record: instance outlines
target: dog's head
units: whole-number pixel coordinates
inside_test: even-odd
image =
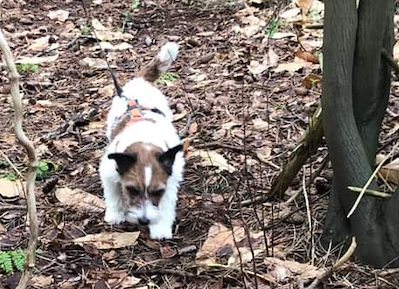
[[[151,144],[139,143],[135,143],[130,146],[122,153],[113,153],[108,155],[108,159],[115,159],[117,166],[117,170],[120,176],[121,193],[124,204],[128,208],[127,219],[133,221],[137,221],[143,224],[155,223],[160,218],[159,213],[159,205],[167,189],[167,182],[172,173],[175,157],[178,152],[182,150],[182,145],[179,145],[164,152],[158,147]]]

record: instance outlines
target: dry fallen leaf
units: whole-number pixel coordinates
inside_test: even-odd
[[[114,45],[108,42],[101,42],[100,44],[102,49],[106,50],[107,51],[121,51],[134,48],[133,47],[133,46],[128,43],[124,42]],[[100,49],[99,45],[93,48],[96,49]]]
[[[21,64],[36,64],[53,63],[58,58],[58,54],[54,54],[56,55],[49,56],[35,57],[27,56],[23,56],[19,59],[16,62],[16,63]]]
[[[37,288],[49,288],[52,283],[53,285],[54,279],[52,276],[36,275],[31,278],[30,283],[29,285],[34,287]]]
[[[269,123],[259,118],[255,119],[253,119],[252,122],[255,130],[263,131],[268,130],[269,126]]]
[[[295,51],[295,56],[299,58],[308,62],[315,63],[313,64],[317,64],[319,63],[319,59],[312,53],[307,51],[297,51],[296,53]]]
[[[14,181],[10,180],[7,178],[1,178],[0,181],[0,194],[2,197],[11,198],[17,197],[19,196],[23,196],[23,189],[20,181]]]
[[[115,232],[102,232],[104,233],[86,235],[86,236],[74,239],[72,242],[78,245],[82,246],[86,244],[95,246],[98,249],[113,249],[126,247],[135,245],[140,234],[140,232],[121,232],[123,233]]]
[[[301,12],[300,8],[293,8],[288,10],[287,10],[280,14],[280,18],[282,18],[289,22],[295,22],[300,20],[300,12]]]
[[[227,258],[228,266],[238,266],[240,263],[240,257],[236,245],[239,247],[242,263],[247,263],[251,261],[253,256],[251,252],[245,230],[243,227],[234,227],[232,230],[219,223],[215,223],[209,230],[207,238],[196,255],[196,262],[200,264],[208,264],[217,263],[220,259],[224,264]],[[253,233],[255,232],[250,232],[251,237],[250,238],[253,251],[255,256],[264,251],[266,247],[264,241],[264,237],[263,232]],[[234,239],[233,236],[233,229],[234,231]]]
[[[100,95],[107,98],[112,97],[114,94],[115,86],[111,84],[109,85],[107,85],[103,87],[100,87],[98,91],[99,95]]]
[[[249,38],[257,33],[262,29],[265,27],[266,23],[264,20],[257,17],[253,15],[248,16],[241,19],[244,24],[244,27],[236,26],[233,27],[233,31],[237,33],[240,33]]]
[[[399,158],[393,160],[389,163],[383,166],[382,167],[379,171],[379,176],[391,183],[395,184],[399,184]],[[379,153],[376,157],[376,165],[380,164],[385,158],[385,156]]]
[[[134,288],[131,286],[134,286],[141,282],[141,279],[133,276],[128,276],[124,278],[123,279],[120,283],[120,279],[117,279],[118,283],[117,284],[118,287],[116,287],[121,289],[130,288]],[[136,288],[138,287],[133,287]],[[114,286],[113,288],[115,288]]]
[[[269,274],[273,276],[276,280],[278,282],[284,281],[285,278],[299,277],[305,281],[311,279],[317,278],[324,273],[324,270],[309,264],[300,263],[295,261],[285,261],[277,258],[271,257],[265,257],[264,261],[267,267],[270,268]]]
[[[80,61],[83,66],[89,67],[97,69],[107,69],[107,65],[105,60],[100,58],[94,58],[86,57]]]
[[[312,65],[312,63],[305,61],[297,57],[296,56],[293,62],[283,63],[279,64],[276,68],[272,69],[276,72],[287,71],[291,72],[295,72],[304,67],[306,67]]]
[[[27,49],[28,52],[33,52],[33,53],[42,51],[47,48],[48,48],[50,44],[49,42],[50,36],[46,36],[34,40],[30,46]]]
[[[301,10],[304,15],[309,12],[310,9],[313,3],[313,0],[294,0],[294,2]]]
[[[69,15],[69,12],[64,10],[57,10],[55,11],[51,11],[48,13],[48,17],[53,20],[56,20],[64,22],[68,19]]]
[[[58,200],[62,203],[66,205],[70,206],[78,210],[96,212],[103,212],[105,208],[105,203],[103,200],[96,196],[78,189],[73,190],[69,188],[65,187],[66,188],[60,188],[56,190],[55,195]]]
[[[203,160],[202,161],[198,163],[203,166],[208,166],[217,167],[216,171],[219,172],[223,171],[227,171],[231,173],[235,172],[235,167],[234,167],[228,163],[224,156],[214,151],[208,150],[210,151],[202,150],[196,150],[194,151],[189,153],[189,158],[199,157]]]

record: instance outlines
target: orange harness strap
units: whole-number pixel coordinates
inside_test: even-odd
[[[140,121],[150,121],[154,122],[154,120],[147,118],[144,117],[142,111],[142,109],[147,109],[143,107],[142,107],[138,104],[137,100],[131,99],[128,102],[128,110],[130,118],[130,119],[126,125],[128,126]]]

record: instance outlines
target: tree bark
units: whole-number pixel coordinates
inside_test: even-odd
[[[396,207],[392,204],[394,197],[387,200],[365,195],[353,215],[348,220],[346,216],[353,205],[358,195],[348,191],[347,186],[363,187],[371,175],[373,171],[380,127],[388,101],[390,82],[390,67],[381,58],[381,51],[384,47],[388,52],[392,52],[393,32],[393,14],[394,2],[390,0],[377,1],[371,0],[361,0],[357,10],[356,1],[338,0],[326,0],[325,3],[323,92],[322,99],[324,130],[334,172],[333,186],[327,215],[323,240],[326,245],[331,241],[335,244],[355,236],[358,241],[356,254],[363,262],[379,267],[384,266],[398,255],[397,245],[399,233],[398,213],[393,210],[395,220],[388,216],[387,207]],[[369,189],[378,189],[376,183],[372,183]],[[399,265],[398,259],[389,265]]]

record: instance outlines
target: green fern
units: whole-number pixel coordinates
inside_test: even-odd
[[[13,267],[11,254],[8,252],[1,252],[0,250],[0,266],[1,270],[8,274],[13,272]]]
[[[15,267],[18,271],[22,271],[24,268],[24,266],[26,258],[26,253],[25,251],[21,249],[16,249],[18,250],[11,251],[10,253],[13,263]]]
[[[26,260],[26,250],[21,249],[17,249],[13,251],[0,251],[0,270],[7,274],[15,272],[14,271],[14,266],[17,271],[23,271]],[[41,249],[37,249],[35,254],[41,254],[42,250]]]

